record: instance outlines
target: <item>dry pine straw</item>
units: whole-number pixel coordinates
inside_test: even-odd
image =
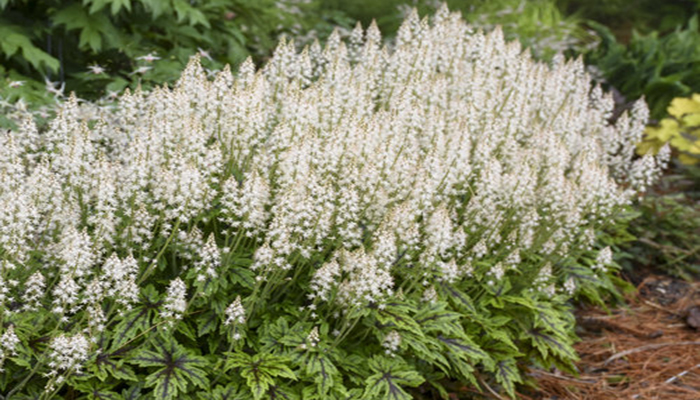
[[[564,400],[636,399],[643,400],[700,400],[700,332],[689,325],[687,321],[689,309],[700,304],[700,283],[680,285],[671,279],[651,276],[643,281],[634,295],[630,296],[627,308],[614,309],[609,313],[599,309],[584,309],[576,313],[581,341],[575,347],[581,358],[577,365],[580,375],[574,376],[548,371],[532,370],[531,375],[538,381],[539,389],[537,395],[522,395],[521,399]]]

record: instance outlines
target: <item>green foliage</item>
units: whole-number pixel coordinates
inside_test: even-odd
[[[59,61],[33,44],[27,34],[25,29],[18,26],[4,23],[0,28],[0,47],[6,58],[17,57],[21,57],[24,61],[29,63],[34,69],[39,70],[43,68],[50,71],[56,72],[59,67]]]
[[[448,0],[444,2],[453,10],[461,12],[464,18],[477,28],[491,30],[497,26],[501,27],[508,40],[519,40],[524,46],[529,48],[536,57],[543,59],[549,59],[558,52],[574,53],[583,51],[596,43],[596,37],[584,29],[578,17],[562,13],[553,0],[494,0],[490,1],[472,0]],[[337,0],[323,1],[323,7],[328,10],[339,10],[350,18],[360,21],[366,26],[375,19],[381,30],[391,36],[395,33],[403,19],[413,6],[421,15],[434,12],[440,3],[427,0],[408,2],[401,0],[378,1],[366,0],[345,1]]]
[[[227,358],[224,367],[224,371],[235,368],[242,378],[246,379],[246,384],[253,396],[255,400],[261,399],[273,389],[279,387],[275,383],[275,378],[286,378],[292,380],[296,380],[296,374],[287,366],[288,360],[284,357],[267,354],[256,354],[252,356],[244,353],[232,353],[226,354]]]
[[[382,356],[374,356],[368,360],[368,365],[372,373],[366,380],[366,388],[363,394],[363,399],[375,399],[379,398],[395,400],[409,400],[413,398],[409,393],[405,391],[404,387],[415,387],[421,384],[425,380],[420,374],[404,363]]]
[[[628,45],[620,43],[609,28],[594,22],[589,22],[603,40],[599,47],[587,55],[586,61],[598,68],[609,84],[617,89],[629,99],[637,99],[643,95],[649,106],[652,118],[659,119],[665,115],[666,108],[673,98],[700,92],[700,35],[697,16],[690,19],[685,27],[679,27],[673,32],[663,35],[655,32],[645,35],[634,32]]]
[[[427,384],[439,388],[441,380],[426,381],[436,373],[445,378],[452,377],[478,386],[477,371],[491,373],[495,380],[489,384],[514,397],[516,385],[525,379],[521,369],[533,362],[546,368],[552,366],[572,370],[576,356],[573,350],[573,315],[557,295],[551,298],[514,289],[509,283],[497,290],[482,292],[483,278],[477,277],[472,281],[440,285],[439,300],[433,303],[422,301],[420,291],[407,295],[404,302],[388,304],[385,308],[374,307],[363,313],[336,318],[330,315],[321,323],[299,314],[297,302],[290,296],[252,316],[247,323],[244,343],[205,329],[196,333],[185,327],[196,324],[206,304],[195,302],[184,319],[171,328],[159,322],[155,312],[162,309],[162,303],[146,303],[121,317],[115,316],[98,338],[104,351],[86,364],[85,374],[69,378],[59,393],[75,390],[101,398],[121,398],[119,393],[135,393],[161,399],[183,398],[197,395],[209,399],[266,399],[271,398],[338,399],[412,399],[411,388]],[[28,366],[41,364],[42,344],[31,341],[5,362],[7,377],[28,378]],[[34,332],[26,337],[39,337],[50,333],[52,323],[38,323],[39,313],[26,313],[12,320],[17,332]],[[26,394],[42,389],[46,382],[37,377],[20,387],[14,379],[0,385],[0,392],[6,395],[16,387]],[[383,347],[383,340],[390,331],[398,331],[402,339],[399,348],[390,352]],[[278,294],[298,292],[299,286],[278,288]],[[317,328],[322,339],[317,342],[309,338]],[[145,300],[153,294],[145,288],[141,295]],[[335,340],[329,330],[344,331]],[[236,293],[247,293],[246,288],[236,285]],[[210,298],[217,298],[225,292],[217,292]],[[212,325],[221,325],[219,317]]]
[[[637,241],[629,243],[623,247],[625,257],[621,264],[630,271],[641,266],[658,269],[672,275],[694,281],[700,273],[700,209],[698,205],[700,198],[700,169],[696,167],[677,168],[675,173],[667,175],[653,192],[641,199],[637,208],[640,214],[630,225],[631,232],[638,237]]]
[[[644,32],[656,30],[662,32],[672,31],[677,27],[686,23],[689,16],[700,9],[700,3],[696,0],[667,0],[663,1],[653,0],[557,0],[557,4],[564,12],[577,15],[582,18],[595,21],[609,27],[622,42],[629,38],[629,32],[634,29]]]
[[[76,92],[81,98],[94,99],[138,85],[149,87],[174,81],[190,57],[197,53],[202,54],[206,67],[219,70],[226,64],[236,65],[251,55],[259,61],[270,55],[279,35],[312,32],[301,42],[311,40],[314,36],[325,37],[336,24],[350,26],[350,21],[338,12],[320,12],[316,3],[287,3],[268,0],[257,1],[239,0],[73,0],[69,1],[49,0],[28,1],[22,0],[5,0],[0,3],[0,57],[4,68],[0,70],[0,95],[3,100],[13,102],[22,97],[34,107],[51,104],[54,96]],[[60,93],[46,92],[45,79],[65,84]]]
[[[202,390],[208,389],[207,373],[204,369],[208,364],[204,358],[190,354],[170,336],[160,342],[155,344],[152,350],[143,349],[134,355],[129,362],[140,367],[157,368],[146,377],[145,387],[154,387],[152,395],[159,399],[168,399],[179,398],[178,393],[188,393],[188,383]]]

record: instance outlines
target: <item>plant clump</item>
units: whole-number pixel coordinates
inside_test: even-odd
[[[30,117],[16,116],[17,127],[0,134],[0,337],[16,335],[20,343],[2,341],[5,374],[0,389],[5,398],[22,395],[47,398],[67,393],[106,398],[141,394],[164,400],[197,394],[198,398],[410,399],[412,387],[432,388],[446,397],[446,377],[513,396],[526,366],[570,368],[575,359],[571,296],[597,297],[601,290],[610,290],[615,266],[597,234],[615,221],[618,211],[655,179],[669,152],[635,158],[635,144],[640,138],[649,113],[642,101],[611,126],[612,98],[592,85],[581,61],[556,57],[550,65],[537,62],[516,43],[507,43],[499,30],[483,35],[443,8],[431,19],[410,15],[391,46],[383,46],[377,27],[357,28],[347,44],[332,34],[324,49],[316,44],[298,52],[293,42],[282,40],[270,61],[258,71],[249,59],[234,76],[227,68],[210,81],[195,57],[175,87],[125,93],[114,110],[88,114],[74,98],[64,103],[45,131],[38,131]]]

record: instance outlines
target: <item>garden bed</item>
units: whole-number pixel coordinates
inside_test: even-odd
[[[607,312],[599,308],[583,308],[576,313],[581,341],[575,347],[581,359],[577,364],[580,376],[552,373],[533,369],[530,374],[537,379],[540,389],[538,394],[521,395],[523,399],[569,399],[573,400],[606,399],[697,399],[700,394],[700,287],[700,282],[690,283],[673,278],[650,274],[639,283],[636,292],[629,296],[627,305]]]

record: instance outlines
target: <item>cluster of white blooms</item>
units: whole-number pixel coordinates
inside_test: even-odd
[[[319,330],[318,332],[318,327],[315,326],[310,332],[306,339],[306,341],[310,347],[314,347],[317,346],[320,341]]]
[[[563,290],[566,294],[571,295],[573,295],[576,290],[576,283],[574,279],[575,278],[570,278],[568,279],[567,279],[563,286]]]
[[[73,226],[69,226],[63,231],[54,251],[58,259],[59,280],[53,291],[54,312],[61,314],[67,312],[75,313],[79,308],[79,298],[81,289],[87,285],[88,277],[93,274],[92,267],[97,262],[97,254],[93,247],[94,243],[91,237],[85,230],[79,231]]]
[[[396,330],[391,330],[385,337],[382,343],[382,345],[385,349],[386,354],[391,355],[395,354],[399,349],[402,339],[400,335]]]
[[[224,325],[233,327],[233,332],[232,336],[233,340],[240,340],[242,336],[240,332],[241,327],[246,323],[246,313],[244,308],[241,302],[241,297],[237,296],[235,300],[226,308],[225,313],[226,318],[224,321]]]
[[[90,344],[86,337],[80,333],[74,336],[61,335],[54,338],[50,344],[50,359],[48,366],[52,369],[51,374],[53,375],[57,374],[61,371],[65,371],[80,372],[80,368],[82,363],[87,360],[89,351]]]
[[[393,294],[393,278],[388,268],[383,268],[372,255],[365,252],[363,248],[352,252],[343,251],[345,253],[341,256],[343,269],[348,278],[341,282],[338,288],[338,296],[340,301],[345,304],[354,305],[359,305],[366,302],[380,302]]]
[[[101,276],[106,296],[112,297],[127,310],[131,309],[132,305],[138,302],[139,292],[136,279],[139,269],[137,260],[131,255],[127,256],[125,259],[121,259],[113,253],[106,261],[102,268],[103,272]]]
[[[8,355],[16,355],[16,348],[20,341],[20,340],[14,332],[14,328],[11,324],[0,337],[0,372],[4,372],[3,367],[4,361]]]
[[[170,282],[170,284],[168,288],[164,306],[164,311],[160,314],[166,319],[171,319],[176,320],[182,318],[183,315],[187,308],[186,294],[186,285],[179,277]]]
[[[490,285],[494,285],[502,279],[506,272],[505,268],[501,262],[496,262],[487,273],[490,279],[486,282]]]
[[[293,42],[282,40],[270,61],[258,71],[249,59],[235,75],[227,67],[211,81],[196,58],[190,63],[175,87],[124,93],[113,109],[87,115],[74,97],[67,100],[42,134],[30,119],[22,120],[17,129],[0,132],[0,250],[13,265],[22,266],[33,253],[48,253],[45,271],[32,271],[12,286],[3,282],[0,293],[23,301],[25,310],[50,300],[55,311],[66,317],[91,303],[84,298],[111,299],[127,307],[137,301],[139,267],[154,269],[163,239],[191,250],[181,256],[206,279],[225,274],[221,247],[242,241],[256,249],[252,266],[259,282],[297,268],[314,266],[310,297],[322,300],[333,298],[346,305],[376,303],[393,294],[397,275],[409,269],[432,284],[476,276],[472,265],[493,265],[486,279],[495,284],[530,254],[547,257],[564,255],[597,224],[608,223],[615,209],[646,188],[667,160],[667,153],[635,159],[634,148],[649,114],[642,101],[614,124],[607,122],[613,107],[612,97],[592,85],[582,61],[556,58],[550,65],[536,62],[516,43],[507,43],[498,29],[488,34],[475,31],[444,7],[430,21],[411,13],[391,46],[384,46],[376,25],[354,29],[348,45],[334,32],[323,49],[318,43],[299,52]],[[186,309],[186,284],[176,277],[168,288],[164,316],[176,319]],[[309,262],[314,254],[327,254],[329,243],[338,248],[325,265]],[[202,222],[218,227],[217,240],[194,227]],[[111,253],[139,255],[120,259]],[[101,291],[88,285],[99,280]]]
[[[208,239],[198,252],[200,257],[200,259],[195,262],[195,267],[198,273],[197,279],[200,281],[204,281],[208,278],[217,278],[217,269],[221,263],[221,251],[216,243],[214,235],[210,235]]]
[[[422,298],[424,302],[433,303],[437,301],[438,300],[438,296],[434,286],[430,285],[432,286],[430,286],[424,290]]]
[[[222,186],[222,204],[226,207],[220,218],[234,228],[242,227],[246,230],[246,234],[250,236],[257,234],[262,230],[269,216],[266,210],[270,196],[269,181],[260,176],[258,170],[252,170],[245,178],[240,186],[238,181],[233,177],[229,178]]]
[[[613,260],[613,254],[611,248],[608,246],[601,250],[598,254],[596,258],[595,263],[592,268],[604,271],[608,265],[612,264]]]
[[[553,274],[552,267],[551,263],[546,263],[540,270],[538,274],[533,283],[533,287],[531,290],[536,290],[544,294],[549,297],[553,297],[556,293],[556,288],[554,284],[555,278]]]
[[[311,299],[319,298],[323,300],[327,300],[330,292],[334,286],[337,278],[341,272],[340,264],[334,259],[322,265],[322,267],[315,271],[311,281],[311,293],[307,296]]]
[[[24,302],[24,309],[29,311],[38,309],[40,305],[40,302],[45,293],[45,279],[41,272],[36,272],[30,275],[25,284],[26,288],[22,299]]]
[[[235,300],[227,308],[225,312],[226,314],[226,320],[224,321],[224,325],[229,326],[227,325],[245,324],[246,320],[245,314],[245,310],[241,302],[241,297],[237,296]]]

